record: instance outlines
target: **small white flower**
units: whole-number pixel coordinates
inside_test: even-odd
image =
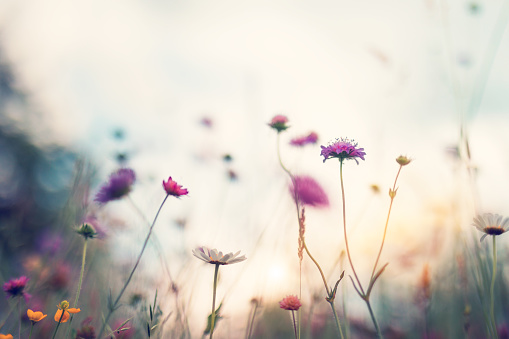
[[[503,234],[509,230],[509,218],[504,219],[502,215],[489,213],[484,213],[483,215],[479,215],[473,219],[474,221],[473,225],[480,231],[485,233],[481,238],[481,242],[486,236],[490,235],[495,236]]]
[[[193,250],[193,255],[198,258],[208,263],[213,264],[225,265],[237,263],[246,260],[246,257],[243,255],[239,258],[240,251],[234,253],[228,253],[224,255],[220,250],[218,253],[217,249],[212,249],[212,250],[208,248],[203,246],[204,247],[198,247]]]

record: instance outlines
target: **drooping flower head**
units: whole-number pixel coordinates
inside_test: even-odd
[[[171,175],[167,181],[163,181],[163,187],[167,194],[170,195],[177,197],[188,194],[188,190],[180,185],[178,185],[176,181],[172,180],[172,179]]]
[[[486,236],[490,235],[495,236],[503,234],[509,230],[509,218],[504,219],[502,215],[489,213],[484,213],[483,215],[479,215],[473,219],[473,225],[480,231],[485,233],[481,238],[481,242]]]
[[[30,297],[31,297],[30,294],[26,293],[24,290],[29,280],[26,276],[22,276],[16,279],[10,279],[8,282],[4,283],[3,288],[4,291],[7,295],[7,297],[23,297],[27,302]]]
[[[33,310],[29,309],[28,308],[27,313],[28,319],[34,323],[38,322],[44,319],[44,318],[48,316],[42,313],[44,312],[37,311],[35,313]]]
[[[274,116],[269,124],[268,124],[271,128],[275,129],[278,133],[285,130],[290,127],[286,124],[288,123],[288,119],[286,116],[282,115],[278,115]]]
[[[324,158],[323,162],[331,158],[337,158],[341,160],[339,161],[354,159],[358,165],[358,158],[364,160],[365,153],[363,148],[356,147],[358,145],[354,140],[350,140],[347,138],[339,138],[334,141],[330,142],[328,146],[321,146],[321,154]]]
[[[279,302],[280,308],[287,310],[295,311],[299,309],[302,305],[298,297],[293,295],[290,295],[284,298]]]
[[[318,137],[317,133],[313,132],[312,132],[306,136],[299,137],[295,138],[290,141],[290,144],[294,146],[300,146],[300,147],[304,146],[308,144],[314,144],[318,141]]]
[[[70,306],[68,301],[65,300],[61,302],[61,303],[57,305],[58,309],[53,319],[57,322],[63,323],[67,322],[70,317],[70,313],[71,313],[75,314],[80,312],[81,310],[78,308],[69,308],[69,305]]]
[[[97,194],[96,193],[95,201],[102,203],[106,203],[110,201],[119,199],[123,197],[129,193],[134,183],[136,178],[135,174],[133,170],[128,168],[123,168],[111,174],[107,183],[103,185]]]
[[[413,160],[406,156],[400,155],[400,156],[396,158],[397,163],[401,166],[405,166],[409,164],[409,163]]]
[[[290,187],[290,191],[293,198],[299,200],[297,201],[303,205],[307,205],[315,207],[327,207],[329,203],[328,197],[322,188],[312,177],[308,176],[295,176],[293,182]]]
[[[236,252],[235,254],[231,253],[224,254],[220,251],[218,253],[217,249],[212,249],[212,250],[208,248],[203,246],[204,247],[198,247],[192,251],[194,256],[201,260],[211,264],[227,265],[237,263],[246,260],[245,254],[238,258],[240,251]]]

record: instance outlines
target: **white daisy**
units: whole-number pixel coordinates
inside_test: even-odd
[[[509,218],[505,218],[499,214],[485,213],[483,215],[479,215],[473,219],[474,221],[473,225],[480,231],[485,233],[481,238],[481,242],[486,236],[490,235],[495,236],[503,234],[509,230]]]
[[[228,253],[224,255],[220,250],[218,253],[217,249],[212,249],[212,250],[208,248],[203,246],[204,247],[198,247],[193,250],[193,255],[198,258],[208,263],[213,264],[225,265],[237,263],[246,260],[246,257],[243,255],[239,258],[240,251],[233,253]]]

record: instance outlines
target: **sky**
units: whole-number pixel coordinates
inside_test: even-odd
[[[455,222],[451,210],[461,210],[460,229],[468,229],[476,209],[508,215],[509,167],[509,103],[506,99],[509,88],[509,36],[507,31],[508,5],[501,1],[372,1],[214,1],[89,1],[85,2],[4,0],[0,4],[0,44],[14,71],[18,87],[28,95],[28,102],[39,115],[36,122],[23,120],[15,110],[11,116],[21,122],[39,143],[67,145],[93,159],[105,176],[116,167],[111,155],[120,147],[132,154],[130,164],[139,174],[139,185],[132,197],[147,215],[154,215],[161,197],[159,182],[171,175],[191,191],[189,198],[170,205],[165,219],[187,218],[189,233],[163,227],[157,236],[185,258],[194,246],[226,247],[225,251],[243,250],[248,257],[257,258],[246,272],[261,270],[275,279],[283,279],[290,267],[287,251],[292,251],[295,221],[287,187],[288,181],[277,164],[276,135],[266,125],[275,114],[287,115],[292,127],[282,135],[281,152],[285,163],[296,173],[313,175],[324,187],[332,203],[328,210],[309,210],[309,224],[324,225],[309,234],[309,243],[317,246],[317,258],[331,261],[329,249],[341,247],[339,173],[337,164],[321,162],[319,145],[296,150],[288,145],[289,138],[317,131],[320,145],[339,137],[353,138],[367,151],[366,161],[357,166],[351,161],[345,168],[350,222],[359,226],[351,234],[360,258],[374,254],[389,202],[386,194],[398,170],[394,158],[403,153],[415,160],[402,173],[398,183],[400,200],[393,210],[393,237],[388,239],[387,257],[396,260],[402,253],[431,251],[425,241],[438,232],[448,234]],[[473,190],[464,167],[445,150],[458,145],[462,122],[478,176]],[[295,290],[295,280],[287,287],[269,291],[249,285],[250,273],[241,273],[247,290],[277,296]],[[227,153],[233,156],[232,168],[240,175],[234,186],[224,177],[225,165],[220,158]],[[113,130],[124,129],[126,137],[120,144],[111,138]],[[260,237],[266,253],[254,253],[253,239]],[[373,196],[369,188],[372,183],[381,186],[382,196]],[[205,117],[212,121],[211,128],[199,123]],[[273,266],[263,266],[269,256]]]

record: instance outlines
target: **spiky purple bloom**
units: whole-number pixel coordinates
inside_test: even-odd
[[[339,138],[334,141],[330,142],[328,146],[321,146],[321,154],[324,158],[323,162],[331,158],[337,158],[341,161],[345,159],[347,160],[352,159],[358,164],[357,158],[364,160],[365,153],[363,148],[358,148],[357,145],[358,145],[354,140],[350,140],[347,138]]]
[[[24,297],[25,301],[29,302],[28,301],[28,299],[32,296],[24,291],[24,290],[29,280],[26,276],[22,276],[16,279],[10,279],[8,282],[4,283],[3,288],[4,291],[7,295],[7,297]]]
[[[314,144],[317,142],[318,138],[318,137],[317,133],[313,132],[312,131],[309,135],[296,138],[292,139],[290,142],[291,145],[296,146],[304,146],[308,144]]]
[[[128,168],[122,168],[115,172],[110,175],[109,180],[106,184],[104,184],[96,195],[94,200],[102,203],[106,203],[110,201],[119,199],[128,194],[131,190],[132,186],[135,181],[135,174],[133,170]]]
[[[293,197],[299,201],[302,205],[306,205],[316,207],[325,207],[329,206],[329,201],[327,196],[323,189],[312,177],[308,176],[294,176],[294,182],[290,187],[290,191]]]

